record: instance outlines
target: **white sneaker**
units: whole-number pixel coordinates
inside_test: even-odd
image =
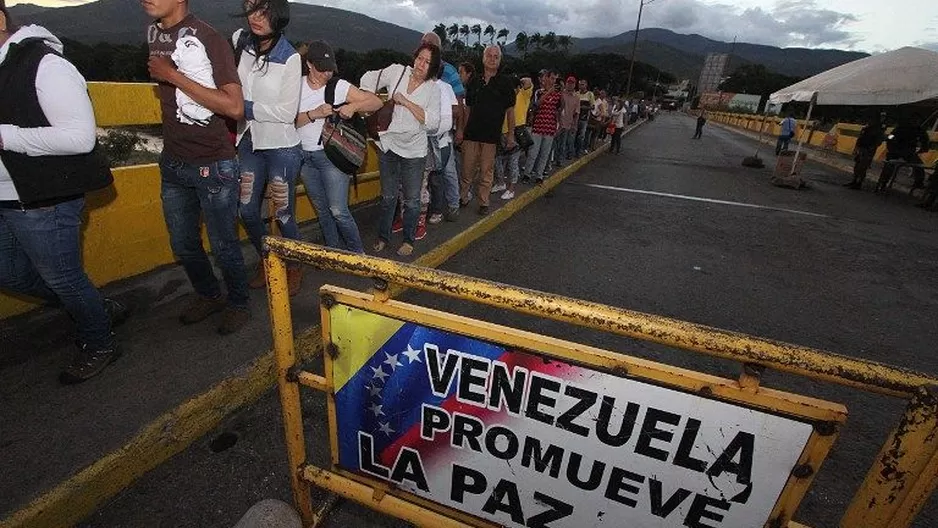
[[[437,224],[443,221],[443,215],[438,213],[430,215],[428,222],[431,224]]]
[[[510,200],[514,198],[516,193],[512,190],[506,190],[501,196],[502,201],[503,200]]]
[[[496,193],[500,192],[505,191],[507,187],[505,183],[498,183],[492,187],[491,192]]]

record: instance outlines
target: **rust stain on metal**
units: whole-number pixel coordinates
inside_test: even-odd
[[[513,286],[375,257],[355,254],[291,240],[270,237],[268,247],[287,258],[325,269],[378,279],[386,282],[496,306],[671,346],[750,364],[754,367],[769,368],[877,393],[908,398],[921,385],[938,385],[938,378],[922,373],[729,331]]]

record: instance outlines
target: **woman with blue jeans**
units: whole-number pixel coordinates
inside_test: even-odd
[[[320,142],[324,121],[335,113],[346,120],[357,113],[374,112],[382,106],[381,100],[374,94],[358,89],[346,81],[334,77],[337,68],[332,48],[324,40],[310,43],[305,58],[309,72],[302,84],[299,112],[296,117],[296,125],[302,142],[303,160],[301,175],[307,195],[316,211],[320,227],[327,246],[358,253],[365,253],[358,227],[348,207],[349,179],[351,175],[343,173],[327,157]],[[331,103],[326,101],[328,90],[333,94]]]
[[[395,102],[392,120],[387,130],[379,133],[381,200],[381,212],[378,229],[378,239],[373,248],[376,253],[382,252],[390,241],[392,226],[399,190],[403,187],[404,203],[404,241],[397,253],[401,256],[408,256],[412,254],[421,207],[420,199],[425,161],[429,149],[428,134],[438,130],[440,122],[440,90],[436,83],[441,67],[441,53],[439,48],[429,43],[424,43],[415,51],[413,67],[393,64],[381,70],[369,71],[361,79],[360,86],[367,90],[388,89],[388,98]]]
[[[299,103],[302,78],[301,58],[283,34],[290,18],[288,0],[246,0],[244,8],[250,31],[237,30],[232,40],[239,55],[238,72],[242,85],[245,118],[238,124],[237,143],[241,169],[240,194],[240,214],[251,241],[258,253],[262,255],[262,239],[267,234],[262,207],[267,188],[282,236],[298,240],[299,232],[295,217],[295,185],[302,161],[300,139],[294,123]],[[288,288],[291,296],[298,292],[302,278],[302,267],[296,265],[288,267]],[[267,280],[263,265],[259,265],[249,284],[252,288],[263,288]]]

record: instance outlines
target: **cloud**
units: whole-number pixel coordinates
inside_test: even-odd
[[[326,0],[317,3],[354,11],[420,31],[428,31],[438,23],[479,24],[511,29],[512,35],[519,31],[565,34],[581,37],[611,36],[634,28],[639,8],[633,0]],[[736,36],[739,41],[780,46],[818,47],[822,46],[855,47],[861,38],[849,28],[858,19],[850,14],[820,7],[816,0],[779,0],[774,6],[742,8],[728,3],[713,3],[703,0],[661,0],[648,3],[643,10],[642,27],[661,27],[684,33],[697,33],[713,39],[730,41]]]

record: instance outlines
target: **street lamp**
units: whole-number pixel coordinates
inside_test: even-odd
[[[627,87],[625,96],[630,99],[631,95],[631,84],[636,52],[637,48],[638,36],[642,13],[644,5],[649,5],[657,0],[640,0],[640,6],[636,26],[629,70],[627,81]]]

